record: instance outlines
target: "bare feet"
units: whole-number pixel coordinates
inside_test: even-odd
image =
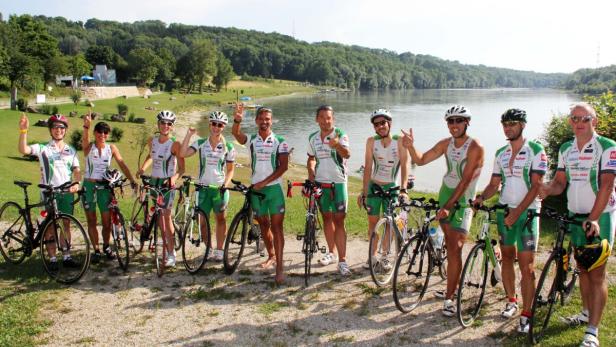
[[[275,277],[275,283],[278,285],[280,285],[284,283],[286,279],[286,276],[282,273],[277,273]]]
[[[268,269],[273,268],[276,264],[275,256],[272,256],[267,259],[267,260],[260,264],[260,267],[263,269]]]

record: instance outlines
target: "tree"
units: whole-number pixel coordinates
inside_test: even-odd
[[[188,88],[188,92],[191,92],[198,83],[199,86],[199,92],[202,92],[202,86],[204,82],[216,72],[216,64],[217,52],[215,47],[211,41],[202,39],[194,41],[190,47],[190,51],[178,61],[178,75],[182,81]]]
[[[229,81],[233,78],[234,74],[233,69],[228,59],[226,59],[222,53],[219,53],[216,64],[217,71],[213,78],[213,82],[219,92],[222,87],[226,87]]]
[[[137,85],[147,85],[152,82],[157,75],[158,71],[158,67],[162,65],[162,59],[156,55],[152,49],[148,48],[138,48],[131,51],[129,54],[127,62],[130,70],[130,76],[137,81]]]
[[[64,75],[68,73],[69,69],[68,63],[64,56],[57,55],[48,58],[44,61],[43,70],[43,80],[45,90],[48,83],[55,83],[55,79],[57,75]]]
[[[74,56],[67,57],[68,63],[68,69],[69,73],[73,76],[73,80],[78,80],[84,75],[88,75],[92,70],[92,65],[86,60],[85,55],[80,53]],[[75,84],[72,85],[75,87]]]
[[[91,46],[86,50],[85,57],[87,61],[91,65],[105,65],[109,68],[115,67],[114,63],[115,63],[117,59],[115,51],[111,47],[107,46],[101,46],[95,45]]]

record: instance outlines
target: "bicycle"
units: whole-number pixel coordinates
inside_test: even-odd
[[[131,243],[136,253],[141,252],[146,242],[148,242],[148,250],[154,254],[157,274],[160,278],[164,273],[167,254],[166,240],[162,232],[162,228],[159,224],[159,219],[162,218],[162,210],[165,208],[164,195],[176,188],[166,187],[157,188],[150,184],[151,176],[141,175],[142,182],[141,191],[134,203],[131,218],[130,229],[131,233],[130,237]],[[153,206],[148,208],[149,202],[148,195],[152,197],[155,202]]]
[[[190,218],[192,214],[191,208],[196,205],[196,194],[190,191],[190,186],[196,184],[192,181],[192,177],[188,175],[183,175],[182,178],[184,180],[182,186],[178,189],[179,195],[177,203],[174,212],[173,221],[175,232],[176,241],[175,246],[176,251],[180,250],[184,238],[183,234],[186,223]]]
[[[435,245],[429,233],[430,225],[435,219],[436,213],[440,208],[438,202],[432,199],[425,203],[425,198],[410,199],[410,205],[424,210],[424,218],[421,227],[416,230],[410,230],[411,237],[404,245],[399,253],[395,264],[393,278],[393,297],[397,308],[404,313],[414,310],[421,302],[430,283],[431,275],[437,267],[441,280],[445,280],[447,275],[446,268],[447,257],[445,244]],[[455,209],[459,208],[459,204],[456,203]]]
[[[126,227],[125,219],[119,207],[118,201],[115,193],[115,189],[119,188],[121,192],[120,194],[123,196],[123,188],[126,184],[127,178],[123,178],[112,183],[105,180],[105,184],[101,186],[94,186],[94,191],[103,190],[108,190],[110,193],[110,201],[108,206],[111,219],[111,236],[113,240],[113,245],[112,250],[115,255],[122,270],[127,271],[130,259],[129,244],[129,239]],[[86,210],[84,194],[84,190],[83,189],[78,192],[82,197],[84,210]]]
[[[490,237],[489,232],[490,225],[496,225],[496,220],[493,216],[496,211],[503,211],[506,215],[508,212],[508,205],[498,204],[492,207],[487,207],[483,205],[477,205],[473,207],[478,211],[481,228],[477,241],[467,256],[463,267],[457,292],[457,317],[460,324],[465,328],[471,326],[478,314],[482,305],[485,293],[490,266],[492,269],[490,282],[492,287],[501,281],[501,274],[500,259],[496,256],[495,247],[497,244],[497,240]],[[472,203],[471,199],[468,204]]]
[[[368,196],[381,198],[386,201],[386,207],[383,216],[376,224],[370,238],[368,261],[371,277],[375,284],[380,287],[387,285],[391,280],[393,275],[395,262],[402,246],[410,237],[405,225],[400,228],[397,223],[398,215],[395,211],[396,208],[401,207],[410,210],[411,204],[406,204],[397,198],[399,187],[392,187],[386,190],[377,185],[374,185],[374,193]]]
[[[332,201],[334,193],[334,184],[321,183],[308,180],[304,182],[296,182],[288,181],[287,197],[292,198],[292,187],[297,186],[302,187],[305,192],[309,192],[307,196],[308,200],[304,233],[296,236],[298,241],[303,240],[302,251],[305,257],[304,270],[305,287],[309,286],[312,259],[314,254],[318,251],[324,254],[326,251],[326,246],[320,247],[317,240],[317,233],[320,228],[318,226],[318,210],[317,201],[323,193],[322,189],[327,188],[331,189]]]
[[[223,262],[224,272],[229,275],[237,269],[247,243],[256,242],[256,249],[257,253],[261,253],[260,249],[262,240],[261,231],[258,223],[255,223],[253,212],[250,205],[250,200],[252,195],[259,197],[261,199],[265,197],[264,194],[254,191],[249,187],[244,185],[239,181],[232,180],[234,187],[224,189],[239,192],[244,195],[244,202],[241,209],[235,215],[229,227],[225,242],[223,256]]]
[[[185,223],[184,228],[181,232],[182,234],[181,244],[183,261],[188,272],[195,275],[204,265],[211,249],[211,231],[209,217],[197,204],[195,198],[190,206],[185,206],[188,210],[188,219]],[[193,184],[197,192],[202,189],[215,186],[194,183],[189,181],[188,185]],[[225,192],[221,187],[221,195]]]
[[[581,226],[583,222],[577,220],[588,216],[577,214],[568,217],[566,213],[559,213],[554,209],[544,206],[542,212],[528,211],[527,225],[535,216],[542,217],[546,217],[555,220],[558,224],[558,230],[556,239],[552,250],[542,270],[536,289],[531,312],[529,332],[529,342],[532,344],[537,343],[549,329],[548,327],[550,319],[556,308],[554,304],[559,302],[560,306],[564,306],[573,290],[576,281],[579,274],[578,270],[572,270],[571,261],[573,257],[573,248],[570,241],[566,249],[563,245],[565,236],[568,232],[568,225],[575,225]]]
[[[6,202],[0,209],[0,226],[3,230],[0,239],[0,251],[7,262],[17,265],[21,263],[26,257],[31,256],[34,248],[39,245],[44,268],[50,277],[60,283],[69,284],[78,281],[88,269],[90,261],[90,242],[85,230],[79,221],[73,216],[59,211],[55,198],[57,194],[67,192],[69,188],[79,183],[67,182],[57,187],[41,184],[37,186],[42,189],[43,197],[41,202],[30,205],[27,189],[32,183],[23,181],[14,181],[15,184],[24,190],[24,209],[17,203],[12,201]],[[46,208],[40,213],[43,218],[41,222],[32,220],[30,211],[35,208],[44,206]],[[79,197],[73,204],[79,203]],[[63,261],[53,260],[59,258]]]

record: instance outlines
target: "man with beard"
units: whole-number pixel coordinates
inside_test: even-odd
[[[518,308],[515,290],[515,279],[514,262],[516,258],[516,251],[521,274],[521,291],[523,303],[518,332],[528,333],[532,302],[535,292],[534,255],[537,249],[539,233],[539,218],[536,216],[526,231],[527,210],[539,211],[541,207],[541,203],[537,196],[544,175],[547,167],[547,159],[545,151],[542,145],[536,142],[525,139],[522,135],[526,124],[526,114],[524,110],[514,108],[506,111],[501,117],[501,123],[509,144],[497,150],[491,180],[482,193],[473,201],[473,205],[478,205],[495,194],[502,185],[499,201],[500,204],[507,204],[509,208],[509,214],[497,213],[497,223],[500,240],[502,259],[502,275],[503,283],[508,300],[501,314],[504,318],[512,318],[516,313]]]
[[[451,318],[455,313],[455,306],[452,300],[459,280],[462,264],[462,248],[470,228],[472,217],[472,208],[468,207],[469,198],[474,200],[477,182],[484,160],[484,149],[478,141],[468,136],[467,131],[471,117],[470,111],[463,106],[455,105],[446,111],[445,118],[451,137],[440,140],[431,149],[424,153],[418,152],[414,146],[414,138],[412,128],[407,132],[403,131],[403,144],[408,150],[414,163],[421,166],[429,163],[444,155],[447,162],[447,169],[439,194],[439,209],[436,216],[445,234],[445,244],[447,251],[447,288],[445,293],[437,292],[437,296],[445,298],[442,314]],[[454,210],[457,201],[461,207]]]
[[[285,209],[285,202],[281,182],[281,177],[288,168],[289,147],[284,138],[273,133],[271,128],[273,121],[272,109],[264,107],[257,108],[255,121],[258,130],[257,134],[248,136],[242,132],[240,124],[243,119],[243,104],[238,104],[235,110],[232,134],[239,143],[243,145],[247,143],[250,149],[251,156],[252,178],[251,176],[252,189],[266,195],[262,199],[254,195],[250,203],[260,226],[261,231],[268,254],[268,259],[261,264],[261,268],[269,268],[275,265],[276,269],[275,282],[280,285],[284,282],[283,253],[284,243],[283,224]]]

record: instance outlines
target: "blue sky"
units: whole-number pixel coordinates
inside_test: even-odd
[[[141,1],[41,0],[20,1],[2,0],[0,10],[5,18],[10,14],[41,14],[49,16],[61,16],[73,20],[84,20],[95,18],[128,22],[150,19],[189,24],[240,28],[293,35],[298,39],[310,42],[327,41],[393,50],[400,53],[409,51],[418,54],[426,54],[470,64],[477,64],[543,72],[572,72],[580,68],[603,66],[616,64],[615,14],[616,2],[592,0],[583,1],[521,0],[511,1],[485,0],[471,1],[436,0],[408,1],[366,0],[344,1],[330,0],[293,1],[273,0],[178,0],[174,1],[156,0]]]

